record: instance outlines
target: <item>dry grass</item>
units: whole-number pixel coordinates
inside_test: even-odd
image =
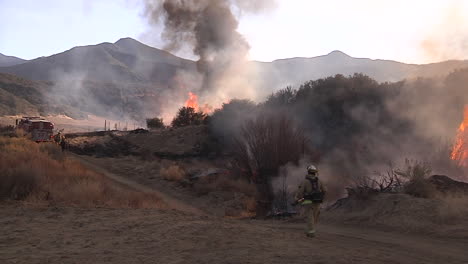
[[[166,168],[161,168],[160,170],[160,174],[163,179],[170,181],[180,182],[186,179],[187,177],[187,175],[185,171],[180,166],[176,165],[171,165]]]
[[[238,180],[232,179],[227,175],[219,175],[221,176],[210,177],[206,177],[198,180],[193,186],[195,192],[199,195],[208,195],[221,192],[225,193],[229,193],[231,198],[224,202],[225,213],[225,217],[242,218],[254,217],[257,208],[256,195],[256,190],[254,185],[250,184],[244,180]]]
[[[205,195],[209,193],[217,191],[237,193],[242,193],[248,196],[254,196],[256,192],[255,186],[243,180],[238,180],[232,179],[227,176],[222,175],[215,177],[207,177],[199,180],[194,186],[195,191],[200,195]]]
[[[162,208],[166,205],[156,195],[131,191],[118,186],[113,182],[101,175],[84,167],[78,162],[66,159],[57,145],[53,144],[38,144],[23,138],[12,138],[0,137],[0,193],[1,199],[10,199],[21,200],[35,204],[48,204],[85,207],[138,208]]]

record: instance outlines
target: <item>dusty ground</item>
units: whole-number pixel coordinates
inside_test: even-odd
[[[85,165],[107,174],[111,178],[134,189],[161,193],[165,200],[179,210],[117,209],[96,208],[92,209],[74,208],[35,208],[16,203],[0,205],[0,263],[468,263],[468,255],[466,251],[467,237],[462,238],[426,236],[383,231],[364,227],[353,227],[320,223],[318,236],[314,239],[306,238],[303,232],[304,226],[302,222],[274,220],[234,220],[208,214],[185,199],[184,194],[177,196],[170,195],[172,189],[156,188],[152,185],[146,185],[96,166],[92,161],[83,160]]]
[[[177,185],[157,178],[157,169],[151,170],[151,164],[128,158],[109,158],[101,159],[70,154],[70,158],[76,158],[85,165],[130,188],[147,192],[157,192],[174,210],[83,208],[35,208],[24,204],[12,203],[0,205],[0,263],[283,263],[448,263],[468,263],[468,255],[466,251],[467,237],[447,235],[441,236],[422,235],[383,230],[376,227],[371,228],[325,223],[319,225],[317,237],[312,239],[304,236],[304,223],[297,219],[293,221],[277,220],[237,220],[224,218],[205,208],[210,204],[194,197],[189,193],[178,189]]]
[[[39,209],[19,207],[10,205],[0,207],[3,216],[0,221],[0,263],[375,263],[467,263],[466,240],[443,239],[391,233],[326,225],[321,225],[319,234],[315,239],[306,238],[303,233],[303,224],[278,221],[230,220],[173,211],[143,210],[54,208]]]

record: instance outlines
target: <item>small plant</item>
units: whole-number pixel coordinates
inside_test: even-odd
[[[182,168],[177,165],[170,165],[169,167],[160,169],[160,174],[163,179],[170,181],[180,182],[186,179],[186,173]]]

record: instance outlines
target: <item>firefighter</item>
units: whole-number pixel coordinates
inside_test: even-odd
[[[63,153],[66,149],[67,144],[65,136],[62,136],[61,138],[60,145],[62,151]]]
[[[318,179],[318,170],[316,166],[310,165],[307,169],[307,174],[304,180],[300,186],[296,194],[296,199],[297,203],[304,207],[305,212],[307,219],[307,231],[306,233],[308,237],[314,237],[316,232],[315,228],[319,217],[321,204],[323,201],[326,193],[326,189],[322,182]]]
[[[61,131],[60,131],[54,136],[54,140],[56,144],[60,145],[62,140],[62,138]]]

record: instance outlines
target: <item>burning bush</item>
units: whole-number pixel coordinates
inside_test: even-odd
[[[193,125],[199,125],[203,124],[207,117],[207,115],[202,112],[196,112],[194,108],[190,107],[184,107],[180,108],[175,118],[172,120],[171,125],[174,127],[179,127]]]
[[[75,206],[88,207],[103,206],[119,208],[162,208],[166,205],[155,195],[126,190],[118,186],[100,174],[87,169],[77,162],[63,157],[58,158],[53,156],[59,153],[58,146],[38,144],[23,138],[12,138],[0,137],[0,198],[5,199],[25,200],[35,204],[60,204],[68,206]]]

